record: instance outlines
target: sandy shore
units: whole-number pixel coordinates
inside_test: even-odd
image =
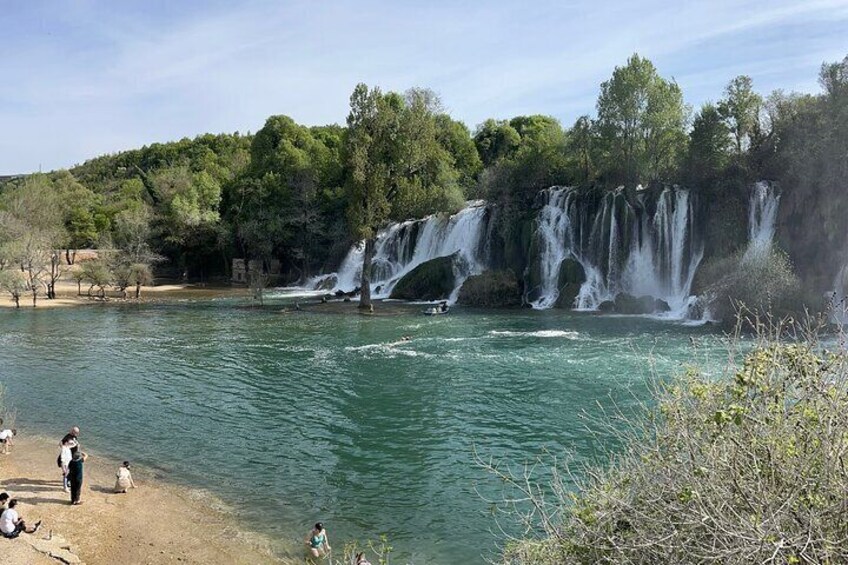
[[[43,520],[42,528],[34,535],[23,534],[16,540],[0,539],[0,561],[7,565],[35,565],[60,563],[117,564],[149,564],[172,563],[208,564],[215,563],[249,564],[284,563],[271,555],[271,541],[258,534],[248,534],[227,518],[225,503],[200,492],[156,481],[143,469],[133,469],[137,488],[125,494],[112,494],[118,461],[106,460],[93,453],[85,464],[85,480],[81,506],[70,506],[68,494],[62,491],[60,471],[56,465],[57,446],[54,440],[18,436],[11,454],[0,456],[0,488],[19,500],[18,510],[28,523]]]
[[[152,302],[169,299],[193,299],[216,298],[224,296],[249,296],[249,289],[236,287],[211,287],[187,284],[168,284],[155,286],[142,287],[140,302]],[[135,302],[135,298],[130,298],[126,301],[120,298],[115,291],[107,291],[105,301],[96,296],[88,297],[86,293],[87,289],[84,284],[82,296],[78,295],[77,284],[69,281],[60,281],[56,288],[56,299],[48,300],[42,293],[38,296],[36,308],[58,308],[115,303]],[[14,308],[15,304],[8,293],[3,292],[0,296],[0,308]],[[31,294],[24,294],[20,301],[20,309],[33,308]],[[134,297],[134,288],[128,292],[130,297]],[[96,290],[92,293],[97,294]]]

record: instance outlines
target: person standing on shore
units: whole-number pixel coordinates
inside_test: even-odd
[[[70,488],[71,500],[71,505],[79,505],[83,503],[80,499],[83,482],[83,476],[84,462],[87,458],[86,454],[78,450],[73,456],[68,468],[68,479]]]
[[[60,442],[60,446],[59,465],[62,470],[63,478],[63,489],[66,493],[70,491],[70,486],[68,480],[69,465],[74,455],[79,449],[79,443],[78,439],[79,431],[79,427],[73,427],[68,434],[65,435]]]

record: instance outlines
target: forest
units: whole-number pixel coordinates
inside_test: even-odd
[[[345,125],[304,126],[284,115],[271,116],[256,134],[209,134],[93,158],[70,169],[8,178],[0,183],[0,286],[15,297],[55,296],[53,288],[63,266],[74,262],[75,249],[103,249],[102,258],[87,266],[79,281],[97,288],[139,289],[152,280],[223,281],[228,279],[234,257],[259,265],[280,264],[279,284],[296,283],[337,266],[353,242],[365,240],[364,283],[368,278],[376,234],[390,222],[456,211],[469,199],[484,199],[499,209],[497,230],[505,240],[532,211],[539,191],[552,186],[576,186],[600,193],[619,187],[685,186],[698,196],[706,219],[706,262],[731,256],[744,238],[748,187],[757,180],[773,181],[781,190],[779,245],[802,282],[817,290],[825,288],[845,257],[848,223],[841,204],[848,171],[848,59],[821,64],[819,94],[774,91],[764,96],[747,76],[733,77],[715,100],[695,109],[687,105],[679,84],[662,76],[649,59],[634,54],[601,85],[594,113],[565,126],[551,116],[535,115],[486,120],[472,129],[448,115],[436,92],[418,87],[399,94],[360,84],[352,92]]]

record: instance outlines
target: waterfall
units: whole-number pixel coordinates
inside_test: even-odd
[[[775,227],[780,198],[772,185],[764,181],[760,181],[753,186],[750,198],[748,224],[749,244],[742,261],[770,252],[775,232]]]
[[[539,283],[528,290],[527,298],[532,307],[541,309],[553,306],[559,297],[560,269],[564,260],[571,258],[580,263],[585,273],[585,279],[573,305],[577,309],[594,310],[603,302],[623,292],[638,296],[647,295],[664,300],[675,315],[684,316],[690,301],[690,290],[693,277],[703,255],[703,247],[695,226],[695,208],[687,190],[672,188],[663,190],[654,203],[644,191],[630,196],[622,189],[607,193],[597,202],[596,197],[573,188],[554,187],[543,192],[544,205],[537,216],[535,236],[539,252],[538,260],[531,262],[531,270],[536,267]]]
[[[392,224],[380,232],[377,237],[372,265],[372,295],[376,298],[387,298],[398,281],[417,266],[432,259],[456,254],[454,265],[456,284],[450,300],[455,301],[459,289],[467,277],[482,272],[486,266],[485,256],[488,210],[484,202],[476,201],[468,204],[466,208],[451,216],[433,215],[423,219]],[[323,275],[313,280],[311,284],[315,288],[328,286],[327,281],[335,281],[333,291],[339,290],[349,292],[359,288],[365,242],[360,242],[352,247],[335,274]]]

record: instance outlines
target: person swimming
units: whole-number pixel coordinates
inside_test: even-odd
[[[315,557],[320,557],[327,554],[331,549],[328,538],[327,532],[322,523],[318,521],[306,539],[306,543],[312,556]]]

